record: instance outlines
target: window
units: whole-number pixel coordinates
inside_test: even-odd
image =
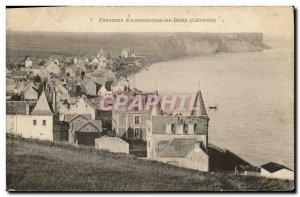
[[[36,120],[33,120],[33,125],[36,125],[37,121],[36,123]]]
[[[136,124],[140,124],[140,116],[136,116],[134,117],[135,123]]]
[[[43,126],[47,125],[46,124],[46,120],[43,120]]]

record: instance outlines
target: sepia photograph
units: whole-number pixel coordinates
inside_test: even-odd
[[[6,71],[5,76],[6,104],[6,189],[9,193],[20,192],[219,192],[223,191],[238,192],[295,192],[296,172],[295,83],[294,6],[243,6],[179,7],[89,6],[15,7],[6,6]]]

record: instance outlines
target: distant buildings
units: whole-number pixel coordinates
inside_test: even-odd
[[[25,68],[31,68],[33,65],[32,59],[29,57],[28,56],[25,60]]]
[[[114,81],[111,85],[111,89],[113,94],[117,94],[119,92],[127,92],[129,89],[129,84],[127,80],[124,77],[120,77],[118,80]]]
[[[267,177],[268,178],[272,178],[285,179],[294,180],[294,175],[295,177],[294,171],[280,164],[272,162],[265,164],[261,166],[261,176]]]
[[[124,58],[130,58],[131,56],[131,52],[129,48],[125,48],[122,50],[121,57]]]
[[[40,61],[31,57],[26,57],[18,68],[6,71],[7,95],[7,125],[6,132],[20,135],[26,138],[33,138],[52,141],[65,141],[75,145],[91,145],[98,149],[129,154],[129,144],[124,140],[144,142],[147,149],[147,158],[186,168],[204,171],[208,171],[208,123],[209,119],[206,112],[201,92],[198,90],[194,105],[195,109],[187,117],[180,114],[168,114],[162,111],[159,103],[151,108],[150,112],[145,107],[148,97],[152,93],[140,91],[134,88],[130,89],[126,76],[132,74],[130,70],[135,66],[141,66],[140,57],[132,55],[129,48],[123,48],[120,58],[111,58],[106,50],[101,48],[96,57],[86,55],[82,57],[66,58],[56,55]],[[127,110],[127,106],[110,110],[100,110],[99,105],[92,102],[103,98],[107,98],[105,105],[112,106],[116,95],[126,95],[131,103],[138,97],[142,100],[143,110],[134,105],[133,110]],[[114,63],[116,67],[115,72],[111,71]]]

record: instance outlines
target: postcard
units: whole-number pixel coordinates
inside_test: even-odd
[[[295,151],[294,82],[294,7],[288,7],[94,7],[84,7],[67,6],[63,7],[6,7],[6,185],[7,191],[52,192],[60,191],[75,192],[157,192],[196,191],[200,192],[237,191],[295,191]]]

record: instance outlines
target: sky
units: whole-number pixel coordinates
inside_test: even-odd
[[[7,9],[7,31],[23,31],[62,32],[221,32],[261,32],[267,37],[276,37],[284,39],[293,39],[293,7],[49,7],[47,8],[29,8]],[[188,22],[180,23],[132,23],[124,22],[120,23],[110,22],[98,22],[98,18],[112,19],[143,18],[175,18],[187,18],[188,20],[192,18],[205,18],[215,19],[216,23],[192,23]],[[90,21],[92,17],[94,22]]]

